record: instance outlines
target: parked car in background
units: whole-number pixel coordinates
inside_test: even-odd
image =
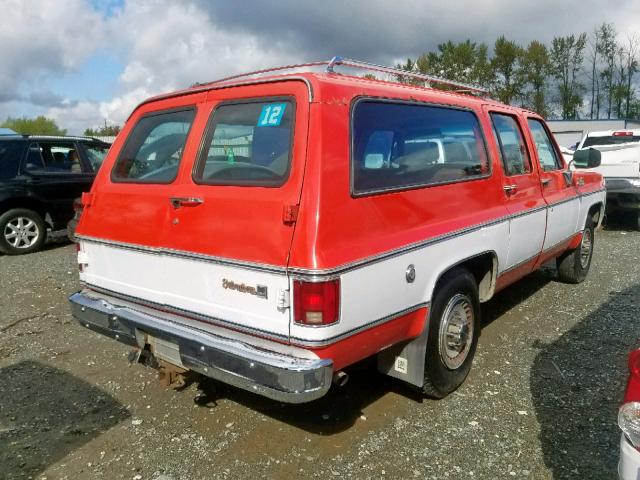
[[[81,325],[153,354],[168,376],[191,370],[282,402],[301,403],[322,397],[333,383],[346,382],[345,367],[377,354],[379,370],[413,386],[429,397],[442,398],[460,386],[470,370],[481,327],[479,304],[548,261],[555,261],[561,281],[582,283],[590,269],[595,229],[602,217],[605,193],[601,174],[569,170],[544,120],[536,113],[473,96],[334,73],[332,61],[326,73],[303,72],[209,83],[144,101],[131,115],[102,166],[91,192],[83,195],[83,212],[77,230],[81,291],[70,297],[72,312]],[[589,149],[575,153],[588,166],[597,167],[601,153]],[[443,81],[468,91],[474,87]],[[413,75],[388,68],[388,73]],[[351,66],[369,66],[352,60]]]
[[[42,247],[50,231],[63,230],[74,214],[73,201],[91,188],[94,177],[111,145],[89,137],[38,136],[5,135],[0,137],[0,252],[13,255],[34,252]]]
[[[582,139],[578,146],[578,150],[588,148],[597,148],[601,153],[601,165],[593,170],[602,174],[605,178],[607,194],[607,212],[613,212],[620,211],[632,216],[635,225],[640,229],[640,130],[628,130],[614,131],[604,131],[590,132]]]
[[[619,477],[623,480],[638,480],[640,477],[640,349],[631,352],[628,362],[629,368],[629,377],[623,403],[619,410],[618,420],[618,424],[622,432],[620,446]]]

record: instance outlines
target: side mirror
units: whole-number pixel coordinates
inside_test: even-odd
[[[574,164],[575,168],[585,168],[587,169],[599,167],[601,163],[601,151],[591,148],[586,149],[576,150],[573,156],[572,164]]]

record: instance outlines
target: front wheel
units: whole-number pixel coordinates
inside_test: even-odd
[[[10,210],[0,216],[0,251],[6,254],[15,255],[30,253],[39,250],[42,246],[46,238],[46,226],[41,216],[36,212],[31,210],[18,208]]]
[[[594,246],[594,224],[592,218],[588,215],[579,247],[563,255],[557,259],[558,276],[561,281],[574,284],[580,283],[584,281],[589,271],[592,259]]]
[[[433,299],[429,320],[423,394],[433,398],[443,398],[460,386],[468,375],[476,349],[480,330],[480,312],[476,280],[466,269],[457,268],[446,274],[438,283]]]

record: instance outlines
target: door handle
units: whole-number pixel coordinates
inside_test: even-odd
[[[517,185],[513,184],[509,185],[504,185],[503,187],[504,191],[508,194],[514,193],[517,189]]]
[[[194,207],[202,204],[205,201],[201,198],[195,197],[171,197],[169,200],[174,209],[177,209],[181,207]]]
[[[549,178],[544,178],[541,180],[541,184],[544,186],[547,186],[551,181],[551,179]]]

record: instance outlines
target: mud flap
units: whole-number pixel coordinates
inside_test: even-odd
[[[406,382],[419,388],[423,387],[427,341],[428,327],[425,327],[423,333],[418,337],[410,341],[397,344],[390,347],[377,354],[377,364],[379,372]]]

